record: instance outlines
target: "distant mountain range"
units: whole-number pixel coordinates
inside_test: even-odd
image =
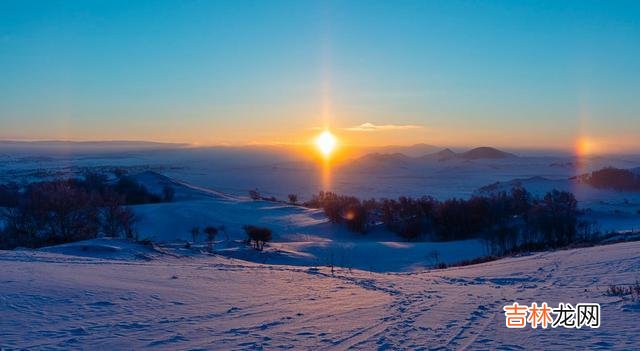
[[[440,151],[422,156],[418,159],[425,160],[434,160],[443,161],[455,158],[459,155],[458,154],[451,150],[447,148]]]
[[[426,144],[416,144],[408,146],[395,146],[365,147],[354,149],[350,151],[354,158],[347,163],[351,164],[358,163],[389,167],[402,167],[408,164],[423,161],[444,161],[456,159],[463,160],[496,159],[510,158],[518,156],[490,147],[478,147],[465,152],[457,153],[447,148],[443,149],[437,146]],[[22,141],[0,140],[0,152],[36,152],[46,154],[90,153],[159,150],[172,150],[188,148],[190,144],[141,141],[60,141],[56,140],[42,141]],[[240,147],[226,147],[220,146],[196,148],[192,151],[196,154],[206,154],[211,156],[243,158],[243,155],[267,156],[280,160],[294,160],[298,157],[293,147],[286,145],[252,145]]]
[[[499,150],[495,148],[489,147],[478,147],[457,155],[459,157],[465,159],[473,160],[478,159],[495,159],[512,158],[519,156]]]
[[[377,147],[365,147],[360,150],[360,154],[365,156],[368,154],[402,154],[409,157],[419,157],[428,154],[435,153],[443,148],[436,146],[422,143],[408,146],[401,146],[393,145]]]
[[[344,165],[371,170],[375,169],[377,170],[386,168],[395,169],[405,168],[414,159],[401,153],[387,154],[374,153],[368,154]]]
[[[478,147],[465,152],[457,153],[448,148],[443,149],[439,151],[422,155],[418,157],[412,156],[397,152],[395,153],[373,153],[365,155],[357,159],[363,161],[389,162],[400,163],[408,162],[412,160],[434,161],[432,160],[444,161],[452,159],[474,160],[485,159],[496,159],[515,158],[519,156],[495,148],[489,147]]]
[[[439,163],[450,161],[468,161],[488,159],[493,160],[515,158],[519,156],[490,147],[479,147],[463,152],[457,153],[448,148],[435,152],[430,153],[417,157],[411,157],[403,153],[371,153],[344,163],[343,166],[364,170],[374,171],[385,169],[398,169],[407,168],[413,165],[427,164],[435,162]]]

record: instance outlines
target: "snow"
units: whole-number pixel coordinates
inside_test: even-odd
[[[343,241],[327,240],[325,241],[299,242],[275,242],[270,244],[266,252],[258,253],[245,247],[239,251],[238,248],[217,250],[218,254],[250,261],[264,263],[309,266],[336,266],[346,268],[354,268],[377,272],[395,272],[418,271],[428,269],[440,263],[456,263],[486,255],[484,244],[478,240],[471,240],[452,242],[422,242],[412,243],[393,241],[371,241],[367,240],[353,241]]]
[[[128,241],[116,239],[99,238],[90,240],[69,243],[38,249],[42,252],[56,253],[77,256],[103,258],[125,260],[132,260],[136,259],[149,260],[164,253],[152,246],[132,245]]]
[[[193,185],[235,195],[246,195],[248,190],[257,188],[265,195],[285,199],[288,194],[297,193],[303,201],[323,188],[322,171],[318,164],[291,150],[265,147],[221,148],[187,148],[171,150],[143,150],[96,154],[75,152],[37,154],[32,151],[0,157],[0,182],[22,178],[53,177],[68,174],[77,174],[88,168],[111,170],[117,167],[127,169],[135,174],[149,169]],[[623,168],[640,168],[640,156],[616,156],[581,158],[570,156],[545,156],[509,157],[501,159],[470,159],[456,158],[441,160],[437,158],[393,156],[397,148],[377,149],[380,157],[366,156],[358,160],[347,160],[334,163],[331,172],[331,189],[337,192],[364,197],[387,197],[431,195],[441,199],[470,196],[480,187],[499,181],[503,182],[534,177],[542,177],[553,180],[565,180],[571,177],[608,166]]]
[[[106,172],[122,167],[153,192],[160,193],[167,184],[175,189],[174,202],[132,206],[139,219],[136,229],[141,239],[152,239],[154,244],[142,245],[123,240],[102,238],[33,250],[0,251],[0,349],[178,349],[201,350],[219,349],[438,350],[461,349],[511,350],[528,349],[640,349],[640,334],[634,321],[640,316],[640,302],[605,295],[608,284],[630,284],[640,279],[640,242],[518,256],[477,265],[435,270],[437,263],[454,263],[487,255],[485,245],[479,240],[452,242],[407,242],[378,226],[365,235],[348,232],[343,226],[330,224],[321,211],[279,202],[252,201],[246,191],[257,187],[263,195],[284,199],[288,193],[297,193],[303,201],[321,188],[318,167],[293,154],[250,148],[171,149],[122,151],[116,152],[29,152],[0,154],[0,181],[22,182],[80,175],[88,169]],[[332,190],[365,198],[432,195],[442,199],[506,190],[520,184],[539,197],[553,189],[573,191],[588,219],[597,220],[601,231],[619,231],[618,240],[636,235],[640,225],[640,194],[596,189],[569,179],[576,175],[606,166],[639,168],[639,157],[603,157],[580,159],[563,156],[509,157],[501,159],[473,159],[386,155],[382,149],[380,155],[334,165],[332,172]],[[544,301],[554,306],[560,303],[596,302],[602,304],[602,325],[600,329],[509,330],[504,327],[503,305],[515,301],[525,304]],[[243,226],[249,224],[271,227],[275,237],[262,253],[245,245]],[[203,237],[189,246],[191,227],[224,226],[216,238],[213,254],[206,253]]]
[[[640,243],[634,242],[597,247],[553,252],[510,258],[473,266],[409,273],[382,273],[336,268],[333,275],[328,267],[313,268],[252,263],[218,256],[192,256],[158,255],[149,260],[116,257],[108,252],[89,257],[78,256],[75,248],[35,251],[0,251],[0,316],[0,347],[61,350],[80,349],[297,349],[359,350],[388,349],[546,349],[638,349],[640,341],[636,320],[640,315],[639,303],[604,294],[608,285],[632,283],[640,277]],[[505,328],[502,306],[513,301],[526,304],[545,301],[552,305],[562,302],[596,302],[602,305],[602,326],[598,329],[537,329],[509,330]],[[110,243],[124,251],[147,253],[149,248],[117,241]]]
[[[377,271],[410,271],[424,269],[440,263],[454,263],[487,255],[485,245],[479,240],[440,243],[428,242],[406,243],[394,234],[379,227],[366,234],[350,233],[342,226],[329,223],[322,211],[288,204],[252,200],[247,197],[229,195],[177,182],[156,173],[145,172],[135,177],[150,189],[159,188],[164,184],[171,184],[176,191],[175,202],[132,206],[140,220],[137,225],[139,238],[165,244],[192,241],[190,230],[195,226],[202,228],[209,225],[226,229],[218,234],[215,246],[217,253],[254,262],[310,266],[331,265]],[[273,241],[264,252],[257,253],[245,244],[244,225],[257,225],[269,227],[274,233]],[[204,250],[201,236],[196,247]]]

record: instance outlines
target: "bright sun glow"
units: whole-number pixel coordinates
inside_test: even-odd
[[[576,142],[576,147],[575,145],[577,155],[580,156],[585,156],[593,152],[594,150],[594,143],[589,139],[585,137],[580,137]]]
[[[323,155],[326,157],[330,156],[336,145],[337,141],[334,135],[329,131],[324,131],[317,137],[316,141],[316,145]]]

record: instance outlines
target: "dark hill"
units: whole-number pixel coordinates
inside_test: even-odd
[[[507,158],[518,157],[516,155],[499,150],[495,148],[489,147],[478,147],[460,154],[457,156],[464,159],[472,160],[481,159],[502,159]]]

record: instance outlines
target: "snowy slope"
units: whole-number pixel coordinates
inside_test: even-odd
[[[311,266],[322,265],[334,265],[376,271],[410,271],[423,269],[442,262],[453,263],[486,255],[486,249],[480,240],[440,243],[423,242],[407,243],[395,234],[380,227],[366,234],[351,233],[343,226],[331,224],[322,211],[280,203],[252,200],[245,196],[234,196],[182,183],[153,172],[144,172],[134,177],[152,190],[161,189],[163,185],[170,184],[175,188],[175,202],[143,205],[132,207],[140,219],[137,227],[140,238],[151,239],[155,242],[170,243],[192,241],[190,229],[196,226],[202,229],[209,225],[217,227],[224,226],[225,230],[218,235],[215,247],[218,253],[226,256],[240,258],[254,262]],[[257,225],[269,227],[273,232],[273,240],[264,252],[256,252],[244,243],[245,236],[243,225]],[[203,236],[195,247],[204,248]]]
[[[0,251],[0,348],[21,348],[58,350],[95,349],[213,350],[222,349],[369,350],[399,349],[538,350],[597,349],[631,350],[640,348],[640,335],[636,321],[640,316],[639,303],[605,295],[607,285],[631,283],[640,278],[640,243],[636,242],[511,258],[474,266],[418,273],[382,274],[338,268],[333,276],[328,269],[255,264],[218,257],[207,258],[160,256],[150,260],[116,260],[64,255],[59,253],[20,251]],[[506,330],[502,306],[515,300],[524,304],[545,301],[553,305],[562,302],[599,302],[602,306],[602,326],[598,329],[542,329]],[[122,249],[135,252],[135,246]]]

